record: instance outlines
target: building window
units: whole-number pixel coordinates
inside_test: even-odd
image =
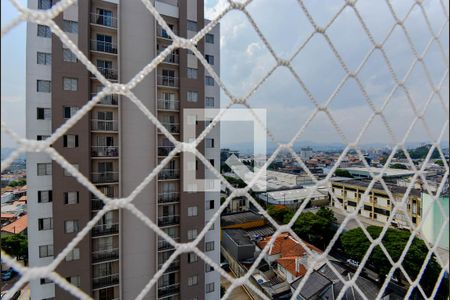
[[[37,108],[37,119],[40,120],[50,120],[51,118],[51,109],[49,108]]]
[[[214,282],[206,284],[206,293],[210,293],[214,292],[215,288]]]
[[[52,59],[51,53],[37,52],[37,64],[47,65],[51,65]]]
[[[187,101],[192,102],[197,102],[198,100],[198,92],[194,91],[188,91],[187,94]]]
[[[215,203],[215,201],[213,200],[209,200],[209,209],[214,209]]]
[[[51,136],[48,135],[37,135],[37,136],[36,140],[39,141],[45,140]]]
[[[37,27],[37,36],[41,37],[50,38],[51,38],[51,31],[50,27],[46,26],[47,25],[42,25],[38,24]]]
[[[205,106],[208,107],[213,107],[215,106],[214,101],[215,103],[214,98],[215,97],[206,97],[205,102]]]
[[[188,263],[193,263],[198,261],[198,257],[197,254],[193,253],[195,252],[191,252],[189,253],[188,254]]]
[[[214,249],[214,241],[209,241],[211,242],[206,242],[205,245],[205,250],[206,252],[211,251],[215,250]]]
[[[38,191],[38,203],[47,203],[52,202],[52,192],[51,190],[47,190],[45,191]]]
[[[187,235],[188,233],[188,240],[193,240],[197,237],[197,233],[198,235],[197,229],[191,229],[193,230],[188,230]]]
[[[198,277],[197,275],[193,275],[195,276],[188,277],[188,286],[193,286],[198,284]]]
[[[42,285],[52,283],[52,281],[50,279],[46,278],[40,278],[40,284]]]
[[[43,246],[39,246],[39,257],[42,258],[46,257],[50,257],[54,255],[53,249],[53,245],[41,245]]]
[[[65,259],[66,261],[70,261],[79,260],[80,258],[80,252],[79,248],[74,248],[73,250],[68,253]]]
[[[64,176],[71,177],[72,175],[68,170],[64,169]],[[75,169],[79,170],[79,165],[77,164],[72,164],[72,165]]]
[[[64,222],[64,232],[67,233],[74,233],[79,231],[79,224],[78,220],[68,220]]]
[[[68,205],[73,204],[78,204],[79,202],[79,192],[64,192],[64,204]]]
[[[209,161],[212,166],[214,167],[215,163],[214,159],[210,159]]]
[[[63,81],[63,89],[66,91],[77,91],[78,87],[78,79],[72,78],[64,78]]]
[[[38,0],[38,9],[50,9],[52,6],[52,0]]]
[[[212,223],[211,227],[209,229],[210,231],[214,230],[215,226],[215,223]],[[205,224],[206,225],[208,222],[205,223]]]
[[[63,138],[63,146],[66,148],[74,148],[78,147],[78,135],[64,135]]]
[[[63,50],[63,60],[66,62],[72,62],[76,63],[78,60],[74,53],[69,49],[65,48]]]
[[[38,220],[38,230],[41,231],[45,230],[49,230],[53,229],[53,219],[51,218],[41,218],[39,219]]]
[[[37,176],[53,175],[52,174],[52,163],[38,163],[37,166]]]
[[[210,76],[206,76],[205,79],[205,85],[208,86],[214,86],[214,79]]]
[[[205,143],[207,148],[214,148],[214,139],[207,138],[206,140],[205,138]]]
[[[197,32],[197,22],[188,20],[187,23],[187,29],[188,31],[192,31]]]
[[[207,35],[206,33],[205,39],[206,43],[214,44],[214,35],[209,33]]]
[[[72,107],[64,106],[63,109],[64,115],[64,119],[68,119],[72,117],[79,109],[79,107]]]
[[[188,207],[188,216],[197,216],[198,214],[198,210],[197,206],[192,206],[194,207]]]
[[[205,58],[207,62],[211,65],[214,65],[214,56],[210,55],[205,55]]]
[[[215,269],[213,267],[206,263],[205,264],[205,273],[207,273],[212,271]]]
[[[72,284],[73,285],[77,287],[80,287],[80,276],[69,276],[71,277],[66,277],[66,280]]]
[[[41,92],[50,93],[51,91],[51,81],[47,80],[37,80],[37,92]]]
[[[63,20],[63,29],[65,32],[72,33],[78,33],[78,22],[69,20]]]
[[[198,70],[193,68],[187,68],[187,78],[192,79],[197,79],[198,75]]]

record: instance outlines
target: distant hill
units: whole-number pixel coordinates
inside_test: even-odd
[[[2,161],[8,157],[15,149],[16,148],[10,148],[4,147],[6,148],[1,148],[1,159]],[[25,160],[26,158],[26,154],[24,153],[17,158],[20,160]]]
[[[411,159],[425,159],[429,152],[432,146],[433,145],[428,144],[426,145],[420,146],[416,148],[410,149],[408,150],[409,156],[410,154]],[[435,149],[431,155],[431,159],[439,159],[440,155],[437,149]],[[399,159],[406,158],[406,157],[403,151],[398,151],[395,156],[397,158],[401,158]]]

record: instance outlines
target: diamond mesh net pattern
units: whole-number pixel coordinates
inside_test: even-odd
[[[407,218],[411,233],[410,238],[398,261],[394,261],[381,241],[398,210],[405,209],[409,193],[419,178],[424,182],[425,189],[433,198],[445,218],[441,228],[438,240],[444,235],[444,228],[449,222],[448,215],[437,199],[445,187],[449,172],[449,167],[444,159],[445,175],[436,193],[432,192],[423,172],[433,152],[437,150],[443,159],[444,155],[440,146],[448,124],[448,104],[442,95],[442,88],[448,80],[448,56],[440,38],[448,27],[449,18],[448,5],[444,0],[437,0],[446,19],[438,31],[434,31],[422,0],[412,1],[411,6],[403,18],[399,17],[389,0],[384,1],[396,22],[383,40],[376,40],[356,5],[357,0],[347,0],[324,27],[320,27],[302,0],[298,0],[298,9],[305,15],[314,29],[302,45],[287,60],[279,57],[257,25],[247,8],[250,3],[258,0],[228,1],[227,7],[191,39],[185,39],[174,34],[149,0],[141,0],[144,5],[173,40],[172,44],[147,65],[126,84],[114,84],[109,82],[56,24],[53,19],[77,0],[62,0],[48,10],[31,10],[22,6],[15,0],[10,0],[21,14],[1,30],[2,37],[19,24],[26,21],[49,26],[54,34],[68,47],[95,77],[104,85],[104,89],[84,105],[79,111],[60,127],[45,141],[28,140],[20,137],[2,122],[2,131],[12,137],[18,145],[17,149],[0,164],[2,172],[23,152],[45,152],[57,163],[71,174],[86,188],[105,203],[103,209],[96,214],[66,247],[48,266],[30,268],[19,264],[2,251],[2,261],[19,272],[21,277],[5,296],[7,300],[28,281],[45,277],[49,278],[57,285],[80,299],[92,298],[68,282],[55,271],[56,267],[87,234],[106,212],[118,208],[129,210],[159,236],[175,247],[175,251],[143,289],[136,299],[143,299],[169,266],[181,253],[194,252],[231,283],[223,298],[227,298],[236,287],[244,285],[263,299],[269,299],[248,280],[279,234],[286,231],[297,239],[308,253],[312,254],[310,250],[291,228],[306,206],[317,187],[329,182],[333,173],[350,150],[355,150],[371,174],[372,180],[364,195],[368,194],[375,183],[380,182],[394,204],[394,198],[382,177],[372,173],[358,145],[364,133],[375,118],[380,117],[395,146],[383,169],[387,168],[397,151],[403,152],[415,174],[401,202],[395,206],[379,237],[374,240],[357,217],[364,201],[359,201],[354,213],[346,213],[345,219],[322,255],[316,257],[291,298],[295,300],[317,263],[324,261],[345,285],[337,297],[342,298],[347,289],[352,288],[360,294],[362,298],[367,299],[356,281],[374,248],[379,246],[390,262],[392,267],[377,296],[381,298],[397,267],[403,274],[410,285],[405,299],[409,297],[416,287],[425,298],[433,298],[445,273],[449,270],[449,265],[436,254],[436,259],[442,268],[431,297],[427,296],[419,283],[430,260],[436,253],[437,247],[427,243],[428,253],[417,278],[410,278],[402,263],[414,238],[419,235],[423,222],[416,228],[411,219]],[[150,73],[174,50],[179,48],[190,49],[231,101],[226,110],[237,104],[245,105],[252,113],[252,107],[246,102],[264,83],[277,68],[287,68],[316,108],[288,144],[278,143],[278,147],[249,184],[244,188],[234,188],[225,179],[196,148],[198,144],[220,120],[223,113],[219,114],[193,143],[178,142],[131,91],[144,77]],[[99,102],[102,97],[118,93],[132,101],[165,136],[175,145],[175,149],[142,181],[130,195],[119,199],[111,199],[102,194],[93,184],[50,145],[58,139]],[[133,205],[133,200],[142,190],[175,155],[181,152],[191,152],[230,189],[231,193],[193,242],[182,244],[176,242]],[[232,10],[240,11],[247,19],[276,62],[269,72],[242,97],[238,98],[228,89],[195,46],[224,16]],[[196,247],[210,227],[229,203],[235,196],[246,196],[277,230],[247,273],[239,278],[233,278]],[[315,184],[314,188],[287,225],[278,225],[248,192],[281,151],[288,151],[306,171]],[[300,75],[292,67],[291,62],[316,35],[322,35],[346,74],[325,104],[321,105],[310,91]],[[319,112],[325,112],[343,142],[347,145],[327,177],[321,181],[316,178],[293,149],[294,144]],[[330,38],[327,30],[347,7],[351,9],[370,41],[372,47],[358,67],[354,71],[347,65]],[[357,84],[372,113],[355,140],[349,140],[327,108],[344,84],[351,79]],[[326,257],[343,231],[346,223],[355,220],[371,243],[369,248],[353,277],[344,279]],[[374,52],[380,52],[395,84],[391,92],[386,95],[382,106],[377,108],[359,77],[360,71]],[[403,138],[396,136],[384,113],[396,90],[402,90],[407,96],[409,104],[414,112],[414,118]],[[414,60],[403,78],[399,78],[385,51],[385,43],[397,27],[401,29],[414,56]],[[433,143],[425,161],[419,169],[414,165],[405,146],[408,137],[416,123],[422,123]],[[432,91],[421,111],[417,108],[405,83],[417,64],[422,68]],[[417,6],[426,21],[429,39],[424,51],[419,53],[412,40],[413,33],[404,24]],[[434,132],[438,137],[433,140],[433,133],[423,116],[433,97],[437,97],[447,118],[440,132]],[[433,83],[429,69],[424,59],[432,44],[437,44],[446,72],[437,85]],[[332,188],[327,187],[331,197],[336,200]],[[430,212],[429,208],[421,217],[424,221]],[[269,128],[265,128],[269,137],[274,139]]]

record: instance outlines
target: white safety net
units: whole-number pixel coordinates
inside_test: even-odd
[[[411,1],[411,6],[403,17],[398,15],[391,0],[377,0],[380,4],[387,5],[395,23],[382,39],[376,39],[357,6],[357,0],[342,1],[340,8],[325,26],[320,27],[304,2],[300,0],[291,8],[305,15],[313,29],[303,44],[287,60],[279,57],[248,11],[248,5],[259,0],[229,1],[223,10],[191,39],[182,38],[173,33],[150,0],[141,1],[172,39],[173,43],[147,65],[127,83],[111,83],[98,71],[96,66],[82,53],[53,19],[77,0],[61,0],[49,10],[31,10],[23,6],[16,0],[10,0],[20,15],[1,29],[2,38],[23,21],[50,26],[51,30],[77,57],[96,78],[104,85],[104,89],[89,101],[47,139],[43,141],[30,140],[19,136],[2,121],[2,132],[12,137],[17,144],[17,149],[1,163],[1,171],[5,170],[21,153],[46,153],[58,164],[77,179],[86,188],[106,204],[61,252],[57,254],[49,265],[44,267],[27,267],[18,263],[2,251],[2,261],[17,270],[22,275],[6,295],[7,300],[29,281],[46,277],[79,299],[88,299],[92,297],[67,281],[55,271],[58,265],[90,231],[107,211],[118,209],[128,210],[144,223],[159,236],[175,247],[175,251],[143,289],[136,299],[143,299],[174,260],[182,253],[195,252],[205,263],[210,265],[232,284],[222,298],[227,299],[235,288],[243,285],[263,299],[269,298],[248,280],[280,233],[288,232],[298,240],[310,255],[310,250],[291,228],[295,221],[304,210],[314,190],[302,204],[288,224],[280,226],[251,195],[250,190],[262,173],[282,151],[288,151],[306,171],[315,184],[315,190],[319,186],[329,186],[331,176],[348,153],[355,151],[373,177],[365,195],[379,182],[387,192],[392,203],[397,203],[377,239],[372,238],[361,222],[357,212],[363,207],[363,201],[359,202],[354,212],[345,214],[345,218],[323,254],[315,258],[292,297],[296,299],[314,269],[314,264],[325,261],[344,285],[337,298],[341,299],[350,287],[364,299],[368,299],[356,282],[375,247],[380,247],[392,266],[377,295],[378,300],[382,297],[395,271],[399,269],[409,284],[405,298],[409,298],[415,288],[425,298],[434,298],[441,282],[449,268],[448,261],[437,255],[437,243],[427,243],[428,254],[416,278],[411,278],[405,270],[402,264],[415,237],[420,236],[422,224],[417,226],[407,216],[411,234],[406,246],[398,260],[392,259],[382,240],[396,213],[406,207],[409,193],[418,179],[424,183],[424,188],[433,198],[444,218],[438,240],[442,237],[449,221],[448,214],[437,200],[445,187],[449,171],[441,146],[448,124],[448,100],[444,98],[442,90],[448,83],[448,45],[443,43],[441,37],[449,27],[448,1],[443,0],[429,0],[438,3],[446,20],[436,30],[432,25],[423,0]],[[315,109],[288,144],[280,144],[246,188],[235,188],[224,178],[196,148],[224,114],[219,114],[197,139],[190,143],[177,141],[133,93],[132,89],[157,67],[174,49],[190,49],[230,100],[229,109],[236,105],[245,106],[251,111],[251,107],[247,101],[278,68],[286,68],[300,85]],[[131,194],[119,199],[111,199],[102,194],[91,182],[50,145],[58,139],[93,108],[104,95],[121,94],[124,100],[133,102],[148,118],[175,146],[174,150],[141,182]],[[232,192],[193,242],[187,243],[178,243],[165,233],[149,218],[137,209],[132,201],[158,174],[171,159],[180,152],[192,152]],[[241,98],[234,95],[197,49],[196,44],[230,11],[237,11],[245,16],[276,63],[270,71]],[[246,196],[277,230],[246,274],[239,278],[233,278],[199,249],[197,245],[233,198],[239,196]],[[394,147],[383,168],[387,168],[397,152],[402,150],[415,174],[401,202],[395,201],[382,175],[372,173],[359,145],[362,137],[375,118],[381,119]],[[323,105],[313,96],[304,80],[292,66],[292,62],[315,35],[323,37],[345,73],[332,94]],[[317,114],[325,113],[346,147],[325,179],[318,180],[294,150],[293,146]],[[346,81],[355,81],[371,111],[371,115],[354,140],[349,140],[329,110],[329,105]],[[355,70],[349,67],[329,36],[328,30],[345,9],[350,9],[357,19],[371,43],[371,49]],[[343,231],[346,224],[352,220],[356,221],[372,244],[352,277],[344,279],[326,257]],[[359,76],[361,70],[375,52],[381,55],[395,84],[390,92],[385,94],[383,105],[377,107]],[[397,89],[404,92],[414,115],[404,136],[398,138],[385,115],[385,110]],[[406,38],[407,44],[414,57],[404,77],[399,77],[392,62],[385,51],[386,43],[394,30],[399,28]],[[413,127],[418,123],[422,124],[433,143],[423,164],[418,168],[413,162],[406,148],[406,142]],[[405,83],[416,66],[422,68],[426,78],[424,85],[429,85],[432,91],[421,109],[417,107]],[[414,34],[404,25],[412,12],[419,10],[426,22],[429,40],[423,52],[419,53],[413,41]],[[442,159],[445,169],[444,179],[434,193],[428,184],[424,172],[432,153],[437,150]],[[438,132],[431,130],[424,115],[430,102],[436,97],[447,118]],[[427,294],[419,284],[430,259],[436,259],[442,269],[431,294]],[[432,66],[427,65],[425,58],[432,45],[436,45],[442,57],[441,64],[446,72],[436,85],[430,74]],[[426,220],[429,210],[423,212],[422,220]],[[332,189],[328,188],[331,198],[336,199]],[[272,137],[270,128],[265,128],[268,136]]]

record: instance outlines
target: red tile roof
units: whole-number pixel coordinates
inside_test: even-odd
[[[15,221],[3,227],[2,227],[1,231],[4,232],[16,234],[22,233],[23,231],[27,229],[28,225],[28,217],[29,216],[25,215],[19,218]]]
[[[16,215],[11,213],[1,213],[1,217],[0,218],[3,219],[12,219],[16,218]]]
[[[285,258],[281,258],[277,260],[278,265],[279,264],[289,272],[295,277],[300,277],[305,275],[307,271],[304,265],[302,264],[299,265],[299,270],[297,271],[295,265],[296,267],[296,258],[298,257],[287,257]]]

